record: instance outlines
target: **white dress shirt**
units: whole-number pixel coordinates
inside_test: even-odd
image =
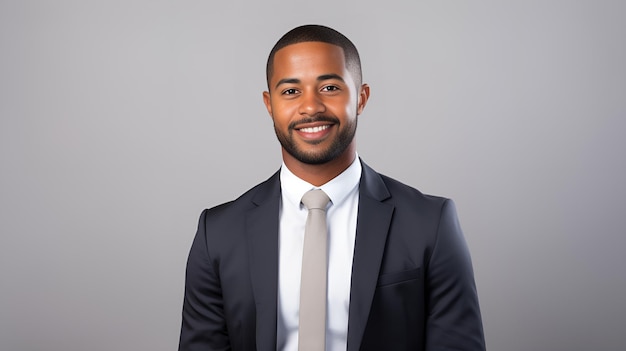
[[[326,351],[345,351],[347,347],[347,334],[352,264],[355,240],[359,195],[358,187],[362,169],[357,155],[354,161],[344,172],[320,187],[331,199],[327,208],[328,242],[328,251]],[[298,346],[298,327],[299,305],[301,270],[305,224],[308,212],[301,203],[302,196],[309,190],[317,188],[295,176],[283,163],[280,173],[281,191],[281,201],[279,213],[279,269],[277,337],[277,349],[281,351],[296,351]]]

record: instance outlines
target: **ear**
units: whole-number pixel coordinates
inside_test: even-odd
[[[271,117],[273,117],[271,104],[271,100],[270,93],[266,91],[264,91],[263,94],[263,101],[270,116]]]
[[[366,105],[370,95],[370,89],[369,85],[363,83],[359,90],[359,93],[357,105],[357,114],[360,115],[364,109]]]

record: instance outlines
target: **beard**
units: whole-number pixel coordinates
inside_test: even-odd
[[[275,134],[284,150],[293,157],[299,161],[306,164],[317,165],[328,163],[338,157],[348,148],[355,136],[357,125],[357,118],[353,122],[349,122],[343,127],[339,124],[339,120],[335,117],[327,116],[316,116],[318,117],[309,118],[294,122],[289,124],[287,133],[283,133],[274,125]],[[297,124],[319,122],[317,121],[324,121],[334,123],[334,126],[340,128],[338,133],[327,148],[316,151],[306,151],[301,149],[294,140],[293,135]],[[311,144],[318,144],[321,142],[308,142]]]

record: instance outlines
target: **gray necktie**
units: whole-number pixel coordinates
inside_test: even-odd
[[[306,192],[302,199],[302,203],[308,209],[308,213],[305,230],[302,264],[299,315],[299,351],[321,351],[325,349],[326,314],[327,276],[327,239],[326,206],[331,199],[319,188]]]

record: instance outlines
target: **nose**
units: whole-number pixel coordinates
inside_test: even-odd
[[[299,107],[299,114],[307,116],[314,116],[321,113],[325,112],[326,108],[322,100],[321,96],[314,91],[309,91],[301,94],[301,103]]]

